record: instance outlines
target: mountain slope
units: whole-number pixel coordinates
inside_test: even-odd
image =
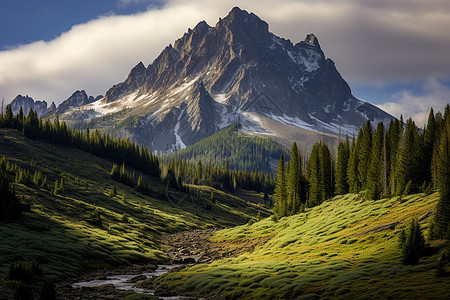
[[[174,158],[180,158],[194,164],[200,160],[205,164],[210,164],[214,166],[224,166],[228,164],[229,169],[253,171],[261,171],[265,173],[274,173],[276,169],[281,153],[284,152],[284,156],[288,156],[287,151],[278,143],[268,138],[264,138],[248,134],[246,132],[240,131],[241,125],[237,122],[200,141],[183,149],[166,156],[165,159],[169,161]]]
[[[204,20],[186,33],[172,45],[167,46],[147,68],[141,62],[133,68],[125,81],[113,86],[102,99],[82,107],[70,110],[61,117],[67,120],[89,120],[96,117],[94,125],[105,130],[111,129],[111,119],[117,124],[125,122],[115,133],[123,137],[127,136],[140,143],[149,145],[151,149],[166,152],[192,144],[228,125],[238,118],[249,124],[245,131],[257,133],[276,135],[271,128],[262,122],[260,118],[269,118],[278,123],[320,132],[353,134],[367,118],[374,122],[389,121],[392,117],[369,103],[356,99],[351,93],[350,87],[340,75],[331,59],[325,57],[316,36],[309,34],[304,41],[294,44],[271,33],[268,28],[268,24],[255,15],[235,7],[212,28]]]
[[[437,280],[435,275],[439,257],[438,251],[439,243],[415,266],[401,266],[401,250],[398,246],[399,234],[409,223],[411,218],[416,217],[420,220],[420,225],[427,237],[429,214],[435,210],[439,195],[436,193],[431,195],[419,194],[406,197],[400,201],[398,197],[376,201],[364,200],[360,195],[352,194],[336,197],[304,213],[280,219],[276,222],[270,217],[251,225],[249,224],[218,232],[212,241],[229,243],[229,249],[239,244],[254,245],[254,251],[237,257],[214,262],[208,265],[198,265],[175,273],[164,275],[156,280],[156,284],[167,284],[179,294],[187,294],[197,297],[214,294],[218,297],[226,299],[317,299],[321,298],[368,299],[400,298],[405,299],[423,298],[437,299],[450,294],[450,277],[441,277]]]
[[[45,273],[60,278],[76,275],[99,267],[161,260],[165,257],[159,249],[159,238],[162,233],[214,226],[231,226],[244,223],[261,209],[244,201],[213,189],[204,187],[192,187],[193,193],[189,194],[172,189],[158,179],[143,175],[144,181],[151,187],[153,197],[143,195],[131,187],[113,180],[110,174],[113,162],[74,148],[59,146],[26,138],[14,130],[0,129],[0,143],[1,155],[5,155],[10,165],[14,165],[28,171],[32,180],[35,171],[40,171],[47,179],[46,188],[39,187],[32,183],[13,183],[17,195],[21,198],[21,202],[30,206],[30,211],[24,212],[22,218],[13,222],[0,224],[0,244],[0,273],[5,273],[11,262],[21,259],[28,262],[36,260],[43,265]],[[64,190],[56,194],[52,191],[55,181],[59,181],[64,180]],[[215,204],[210,201],[211,191],[215,193]],[[10,182],[14,182],[14,173],[10,171]],[[117,191],[116,195],[110,194],[114,186]],[[99,217],[94,217],[97,210]]]

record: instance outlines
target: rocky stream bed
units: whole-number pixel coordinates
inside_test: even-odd
[[[185,267],[200,263],[208,263],[218,259],[236,256],[241,253],[253,250],[254,245],[233,245],[217,243],[213,243],[209,239],[218,229],[208,229],[206,230],[196,230],[163,235],[161,240],[162,244],[162,248],[169,258],[167,263],[159,265],[153,264],[125,266],[112,269],[101,269],[73,280],[60,283],[57,287],[58,299],[120,299],[126,296],[130,290],[140,293],[153,295],[167,300],[178,299],[192,299],[186,297],[174,295],[166,286],[155,286],[153,283],[154,278],[168,272],[176,272]]]

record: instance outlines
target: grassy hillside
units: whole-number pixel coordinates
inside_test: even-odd
[[[401,264],[401,250],[398,245],[398,233],[408,225],[411,218],[417,217],[426,237],[428,229],[429,213],[434,211],[438,200],[438,193],[430,195],[420,194],[399,199],[398,197],[376,201],[365,200],[359,195],[350,194],[336,197],[304,213],[283,218],[276,222],[270,217],[259,222],[221,231],[212,239],[217,241],[228,242],[230,247],[250,241],[256,246],[254,251],[235,258],[218,261],[208,265],[199,265],[156,279],[159,283],[163,282],[180,293],[187,293],[195,296],[218,295],[227,299],[313,299],[321,297],[327,298],[366,299],[400,298],[411,299],[424,298],[439,299],[446,295],[450,295],[450,277],[435,277],[441,241],[434,242],[427,256],[422,258],[417,266],[405,266]],[[400,222],[391,226],[383,225]]]
[[[14,184],[17,195],[21,198],[21,202],[30,206],[30,210],[23,213],[21,219],[8,223],[0,223],[0,273],[6,272],[10,263],[17,260],[31,261],[35,260],[43,264],[45,274],[61,278],[76,275],[94,268],[110,265],[119,265],[165,259],[159,248],[159,238],[161,233],[213,226],[231,226],[245,223],[257,214],[260,209],[240,199],[206,187],[192,187],[190,193],[183,193],[169,188],[159,180],[144,176],[144,180],[149,184],[155,197],[144,196],[132,188],[114,181],[109,174],[113,164],[112,162],[73,148],[63,147],[25,138],[16,131],[0,129],[0,155],[5,155],[10,164],[16,164],[25,170],[29,170],[32,178],[35,171],[41,171],[47,178],[48,189],[38,187],[32,184]],[[55,196],[51,191],[56,180],[60,181],[62,177],[64,182],[64,192]],[[109,196],[114,185],[118,195]],[[214,202],[210,202],[211,191],[215,193]],[[10,173],[10,181],[14,183],[14,174]],[[94,221],[100,219],[102,224]]]

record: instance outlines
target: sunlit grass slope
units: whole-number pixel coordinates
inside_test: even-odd
[[[255,216],[260,208],[236,198],[206,187],[191,188],[196,192],[183,193],[169,188],[158,179],[143,176],[145,180],[150,186],[156,197],[144,196],[130,187],[114,181],[109,174],[114,163],[79,150],[26,139],[15,131],[0,130],[0,155],[5,155],[9,163],[14,163],[30,171],[32,179],[35,170],[40,171],[46,176],[49,189],[43,189],[31,184],[27,185],[14,183],[14,187],[22,202],[30,205],[31,211],[23,213],[22,219],[9,223],[0,223],[0,273],[6,272],[11,262],[18,260],[30,261],[36,260],[42,264],[46,275],[53,275],[60,278],[79,274],[97,267],[154,261],[164,259],[164,255],[159,249],[159,238],[161,233],[214,226],[232,226],[246,223],[248,219]],[[59,195],[52,194],[50,190],[55,181],[64,178],[64,192]],[[93,224],[92,217],[96,209],[100,212],[101,226]],[[116,186],[117,196],[109,196],[112,187]],[[214,203],[210,201],[211,190],[216,193]],[[12,173],[10,180],[14,181]]]
[[[255,241],[256,246],[254,252],[245,254],[236,258],[217,261],[209,265],[200,265],[158,278],[179,292],[202,296],[218,294],[227,299],[305,299],[322,297],[327,298],[366,299],[401,298],[412,299],[427,298],[440,299],[445,295],[450,296],[450,277],[435,278],[438,254],[437,248],[429,255],[421,259],[417,266],[401,266],[401,250],[398,246],[398,232],[407,226],[412,217],[423,218],[420,223],[426,237],[428,225],[427,213],[434,211],[438,200],[438,193],[427,196],[423,194],[404,197],[401,201],[398,197],[376,201],[364,200],[361,196],[352,194],[337,197],[318,206],[305,213],[283,218],[276,222],[271,217],[250,225],[245,225],[221,231],[212,239],[236,244],[245,241]],[[401,222],[393,229],[371,230],[394,222]],[[270,239],[262,244],[256,244],[259,240]]]

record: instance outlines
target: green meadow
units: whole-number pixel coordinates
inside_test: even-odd
[[[189,192],[182,192],[171,188],[160,180],[144,175],[144,181],[151,187],[153,196],[146,196],[138,192],[133,188],[113,180],[109,173],[113,165],[112,161],[100,158],[77,149],[54,145],[25,138],[16,131],[0,129],[0,155],[5,155],[9,163],[30,171],[31,181],[35,171],[39,171],[47,178],[47,188],[38,187],[32,183],[24,184],[14,183],[15,190],[22,203],[29,207],[28,211],[23,212],[21,219],[7,223],[0,223],[0,273],[6,273],[11,262],[21,260],[26,262],[37,261],[42,265],[45,274],[59,279],[75,276],[100,267],[105,267],[162,261],[167,259],[160,249],[159,240],[162,233],[181,231],[195,228],[218,227],[227,227],[243,224],[256,216],[260,208],[236,197],[232,197],[208,187],[191,187]],[[56,180],[65,182],[63,191],[55,195],[52,191]],[[14,174],[10,173],[10,181],[14,182]],[[116,187],[117,195],[110,192]],[[209,200],[214,192],[214,201]],[[136,171],[136,178],[141,174]]]
[[[156,282],[167,284],[179,294],[187,294],[199,297],[219,294],[227,299],[312,299],[321,298],[382,299],[386,298],[403,299],[438,299],[450,295],[450,277],[436,277],[438,258],[443,249],[443,241],[432,241],[427,250],[427,255],[422,258],[416,266],[406,266],[401,264],[401,251],[399,247],[398,236],[401,229],[406,228],[412,218],[417,217],[426,238],[430,219],[427,214],[434,211],[439,197],[438,192],[430,195],[419,194],[401,198],[397,197],[373,201],[365,200],[362,195],[350,194],[336,197],[303,213],[282,218],[276,222],[271,216],[258,222],[220,231],[211,239],[229,244],[229,248],[242,243],[255,243],[255,250],[235,258],[220,260],[207,265],[199,265],[174,273],[170,273],[158,278]],[[393,229],[383,225],[399,222]]]

